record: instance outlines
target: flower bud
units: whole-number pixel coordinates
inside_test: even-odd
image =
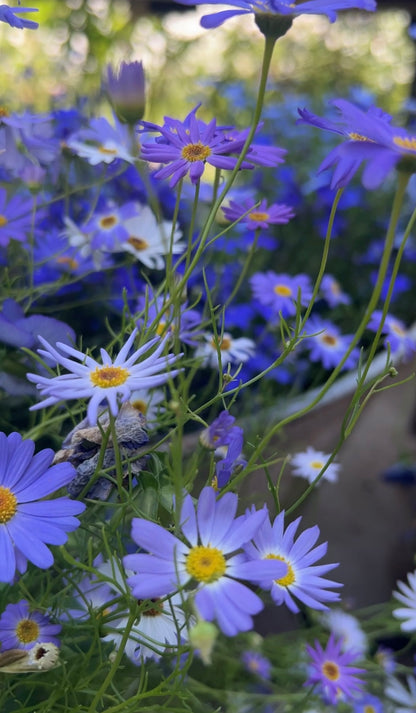
[[[116,73],[110,65],[107,66],[107,75],[105,86],[107,93],[116,114],[119,120],[130,125],[135,125],[138,121],[142,119],[145,111],[145,77],[142,62],[135,61],[130,63],[122,62]]]
[[[211,664],[211,657],[218,633],[217,627],[212,623],[201,619],[197,623],[189,632],[189,640],[192,647],[197,650],[197,652],[204,664],[209,665]]]

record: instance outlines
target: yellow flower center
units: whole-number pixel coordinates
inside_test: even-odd
[[[331,347],[336,345],[338,341],[337,338],[331,335],[325,335],[325,334],[321,336],[321,341],[326,345]]]
[[[200,545],[193,547],[188,554],[186,561],[186,569],[189,575],[200,582],[209,583],[217,581],[226,572],[226,561],[221,551],[213,547]]]
[[[323,663],[322,668],[322,673],[328,680],[333,681],[337,681],[340,677],[340,670],[338,665],[334,662],[328,660]]]
[[[17,510],[17,499],[10,489],[0,485],[0,524],[4,524],[11,520],[15,514]]]
[[[183,158],[189,162],[204,161],[210,156],[211,152],[210,147],[199,142],[194,144],[189,144],[183,148],[181,153]]]
[[[354,141],[366,142],[370,142],[374,143],[374,140],[371,139],[365,136],[355,132],[349,132],[349,137]]]
[[[289,297],[292,296],[292,290],[291,288],[287,286],[282,284],[278,284],[273,288],[275,293],[279,296],[285,297]]]
[[[8,220],[5,215],[0,215],[0,228],[6,226],[8,222]]]
[[[285,576],[279,579],[274,580],[276,584],[284,587],[288,587],[293,584],[296,580],[295,574],[292,565],[282,556],[271,553],[266,555],[266,559],[275,559],[284,562],[287,566],[287,572]]]
[[[0,118],[9,117],[10,115],[10,113],[8,109],[3,106],[0,106]]]
[[[104,217],[99,221],[99,223],[100,227],[107,230],[108,229],[112,228],[117,222],[117,220],[116,216],[112,215]]]
[[[67,265],[70,269],[75,270],[77,269],[79,265],[78,261],[72,258],[64,256],[61,256],[56,259],[57,264]]]
[[[394,322],[391,326],[392,331],[401,337],[404,337],[406,334],[405,330],[395,323]]]
[[[40,632],[38,624],[34,621],[29,619],[21,619],[16,628],[16,635],[21,643],[26,644],[35,641],[39,638],[39,634]]]
[[[218,342],[213,339],[211,341],[211,345],[216,351],[219,346],[220,351],[227,351],[230,349],[232,342],[230,338],[225,336],[223,336],[223,338]]]
[[[335,280],[333,280],[330,287],[331,291],[334,295],[339,295],[341,291],[339,283]]]
[[[365,705],[363,711],[363,713],[376,713],[376,710],[374,706],[370,704],[371,705]]]
[[[311,467],[319,471],[323,468],[324,464],[323,462],[319,461],[312,461],[310,464]]]
[[[108,155],[116,155],[117,153],[117,149],[113,149],[107,148],[104,146],[101,145],[97,147],[100,153]]]
[[[127,241],[135,250],[139,251],[144,250],[149,247],[149,245],[144,239],[132,236],[130,236]]]
[[[132,400],[131,404],[135,409],[144,415],[146,415],[147,410],[148,406],[143,400],[137,399],[133,401]]]
[[[268,220],[269,218],[269,214],[264,212],[253,211],[247,216],[254,221],[263,222]]]
[[[416,137],[401,137],[397,136],[393,138],[393,142],[398,146],[403,149],[412,151],[416,151]]]
[[[101,388],[108,388],[124,384],[128,378],[130,373],[127,369],[116,366],[105,366],[103,367],[97,367],[90,375],[90,379],[94,386],[98,386]]]

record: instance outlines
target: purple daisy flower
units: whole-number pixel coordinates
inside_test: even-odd
[[[312,295],[312,287],[310,282],[310,278],[306,275],[300,274],[294,277],[284,274],[277,274],[271,270],[264,273],[255,273],[250,279],[253,295],[262,305],[269,306],[275,311],[277,316],[280,312],[283,318],[296,315],[296,303],[300,294],[300,302],[303,306],[307,305]]]
[[[24,242],[33,229],[33,199],[27,198],[17,195],[7,200],[7,191],[0,187],[0,247],[6,247],[11,240]]]
[[[323,297],[331,308],[343,304],[351,304],[351,297],[343,291],[338,281],[330,274],[327,274],[323,276],[321,283],[320,290]]]
[[[311,659],[310,666],[310,675],[304,686],[317,686],[325,702],[334,705],[341,700],[353,698],[361,689],[364,683],[357,675],[365,672],[364,670],[350,665],[358,658],[356,652],[342,652],[342,641],[338,641],[331,635],[324,650],[317,640],[314,647],[307,645],[306,650]]]
[[[354,701],[353,713],[384,713],[384,706],[382,702],[378,697],[368,694],[366,694],[362,699],[361,697],[358,701]]]
[[[234,425],[235,419],[227,410],[223,410],[207,429],[203,430],[200,436],[200,441],[203,446],[210,449],[215,449],[221,446],[229,444],[232,435],[238,427]]]
[[[216,620],[222,631],[229,637],[253,627],[252,616],[263,608],[263,601],[238,579],[243,579],[255,584],[274,577],[285,576],[287,565],[280,561],[248,560],[237,551],[254,536],[266,515],[265,509],[235,518],[238,498],[231,492],[218,499],[213,488],[207,487],[202,490],[196,512],[192,497],[186,494],[181,511],[181,529],[187,544],[156,523],[136,518],[132,522],[132,538],[139,546],[153,554],[134,554],[125,556],[123,560],[125,568],[138,573],[127,578],[136,598],[143,599],[163,596],[185,586],[192,581],[196,582],[195,605],[200,616],[207,621]]]
[[[241,654],[241,660],[246,670],[251,673],[263,679],[269,680],[271,676],[271,664],[268,658],[267,658],[256,651],[246,650]]]
[[[332,23],[337,19],[337,11],[349,9],[362,9],[373,12],[376,8],[376,0],[309,0],[305,2],[290,2],[286,0],[225,0],[225,4],[233,5],[236,9],[222,11],[201,17],[201,25],[208,29],[214,28],[219,26],[228,19],[235,16],[254,13],[255,15],[265,14],[291,16],[295,17],[302,14],[325,14]],[[187,5],[214,4],[212,5],[224,4],[223,0],[176,0],[177,2]]]
[[[17,648],[24,649],[30,649],[37,643],[52,643],[59,647],[59,640],[56,636],[61,630],[61,625],[51,623],[49,618],[39,612],[29,610],[29,605],[26,600],[22,600],[15,604],[9,604],[4,611],[0,618],[0,631],[1,651]]]
[[[298,111],[301,117],[298,123],[305,123],[339,134],[347,139],[344,143],[332,150],[319,167],[319,172],[334,167],[330,188],[338,189],[347,185],[363,163],[366,163],[362,176],[362,183],[368,189],[378,188],[384,181],[389,172],[405,157],[415,158],[416,154],[416,137],[400,127],[390,126],[391,116],[376,107],[372,107],[366,112],[346,100],[340,99],[330,102],[341,112],[341,119],[337,123],[317,116],[304,109]]]
[[[230,199],[228,206],[222,208],[225,218],[231,222],[240,220],[246,225],[249,230],[266,229],[272,224],[287,224],[294,215],[293,208],[284,204],[272,204],[268,207],[266,199],[261,200],[260,204],[256,207],[256,200],[249,198],[239,203]]]
[[[339,330],[335,325],[328,321],[316,317],[308,320],[305,331],[308,335],[303,340],[303,344],[309,351],[309,357],[311,361],[317,362],[321,362],[324,369],[331,369],[337,366],[344,356],[350,345],[352,340],[352,335],[341,335]],[[357,366],[359,355],[359,350],[354,348],[343,366],[343,369],[351,369]]]
[[[90,246],[92,250],[106,250],[111,251],[120,248],[121,244],[129,239],[130,235],[126,224],[127,220],[136,216],[138,212],[138,206],[136,202],[130,201],[119,207],[114,205],[110,205],[103,211],[92,216],[82,227],[82,231],[86,234],[91,234],[90,241]]]
[[[91,398],[86,413],[91,426],[97,423],[99,407],[106,400],[113,416],[117,415],[120,403],[127,401],[134,390],[159,386],[177,374],[178,370],[170,370],[170,366],[182,355],[169,354],[161,357],[166,344],[166,338],[162,340],[156,337],[145,344],[127,357],[132,346],[138,330],[135,328],[113,362],[106,350],[101,349],[102,364],[80,351],[59,341],[56,345],[56,349],[40,336],[39,340],[45,348],[37,350],[41,356],[47,359],[52,358],[54,362],[66,368],[70,373],[50,378],[31,373],[27,373],[28,380],[36,384],[45,399],[31,407],[31,411],[49,406],[65,399]],[[157,348],[150,356],[136,364],[138,359],[158,343]]]
[[[53,556],[46,544],[63,545],[67,540],[67,533],[76,529],[80,524],[78,519],[74,517],[84,511],[85,505],[65,497],[42,500],[70,482],[76,474],[73,466],[67,462],[51,466],[55,453],[50,449],[45,449],[34,455],[34,442],[30,440],[23,441],[19,433],[12,433],[8,436],[0,432],[0,582],[12,582],[17,569],[21,572],[25,571],[28,559],[38,567],[45,569],[53,565]]]
[[[18,16],[19,14],[29,12],[37,12],[38,8],[30,8],[26,7],[12,8],[7,5],[3,4],[0,7],[0,21],[8,24],[12,27],[20,29],[37,29],[39,25],[34,21],[25,19]]]
[[[243,139],[235,140],[229,140],[214,119],[208,124],[196,118],[195,113],[199,107],[197,106],[190,113],[183,122],[167,117],[163,126],[143,122],[144,131],[158,131],[161,135],[161,140],[156,139],[155,143],[142,143],[141,157],[153,163],[168,164],[154,173],[154,177],[160,179],[171,177],[170,186],[174,187],[180,179],[189,174],[192,183],[196,185],[203,173],[207,163],[217,168],[233,170],[238,159],[229,154],[239,153],[244,143]],[[241,168],[253,168],[252,164],[246,162],[241,163]]]
[[[328,609],[325,602],[339,601],[339,593],[326,591],[330,587],[342,587],[339,583],[326,579],[322,576],[339,565],[337,564],[314,564],[326,554],[327,548],[327,543],[314,546],[320,534],[318,526],[307,529],[295,539],[296,532],[301,521],[301,517],[290,523],[285,532],[284,525],[284,510],[275,519],[272,525],[267,517],[253,538],[253,542],[245,546],[245,551],[250,559],[276,559],[283,562],[287,565],[287,572],[284,577],[271,581],[262,581],[261,586],[266,589],[271,589],[271,596],[277,605],[285,604],[294,613],[300,612],[295,599],[316,610],[324,610]]]
[[[392,354],[402,353],[405,358],[410,358],[416,350],[416,340],[411,335],[402,321],[392,315],[387,315],[383,325],[382,332],[385,336],[384,345],[387,349],[389,345]],[[367,328],[376,332],[381,324],[382,316],[381,310],[377,310],[373,313]]]

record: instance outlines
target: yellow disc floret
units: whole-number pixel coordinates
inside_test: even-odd
[[[4,215],[0,215],[0,227],[4,227],[8,223],[8,219]]]
[[[278,284],[273,288],[275,293],[279,296],[284,297],[288,297],[292,296],[292,289],[286,285],[280,284]]]
[[[90,379],[94,386],[98,386],[101,388],[108,388],[124,384],[131,373],[126,369],[121,367],[109,365],[111,366],[97,367],[90,375]]]
[[[287,572],[285,576],[275,580],[274,579],[275,583],[283,587],[287,587],[293,584],[296,580],[295,574],[292,565],[282,556],[271,553],[266,556],[266,559],[275,559],[284,562],[287,566]]]
[[[328,660],[323,663],[322,668],[322,673],[328,680],[333,681],[337,681],[340,677],[340,670],[338,665],[332,661]]]
[[[147,249],[149,246],[148,242],[141,238],[133,236],[130,236],[127,241],[135,250],[140,251]]]
[[[324,464],[323,462],[319,461],[312,461],[310,464],[310,466],[314,469],[319,471],[323,468]]]
[[[10,489],[0,485],[0,524],[6,523],[12,519],[15,514],[17,510],[17,500],[16,496],[12,493]]]
[[[416,137],[402,137],[396,136],[393,138],[393,142],[398,146],[406,150],[412,151],[416,151]]]
[[[211,152],[210,147],[198,142],[198,143],[186,145],[182,150],[181,154],[184,159],[190,162],[204,161],[210,156]]]
[[[21,619],[16,628],[16,635],[20,642],[24,644],[30,643],[37,640],[39,637],[40,632],[38,624],[34,621],[29,619]]]
[[[251,220],[261,222],[267,221],[270,217],[268,213],[264,212],[252,211],[248,216]]]
[[[209,583],[215,582],[223,576],[226,570],[226,561],[224,556],[220,550],[213,547],[200,545],[193,547],[188,554],[186,561],[186,569],[189,575],[200,582]]]

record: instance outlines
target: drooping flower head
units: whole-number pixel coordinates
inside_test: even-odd
[[[392,126],[390,122],[392,117],[377,107],[371,107],[366,112],[346,100],[339,99],[332,102],[342,115],[340,121],[336,122],[316,116],[306,109],[298,109],[301,119],[297,122],[307,124],[342,135],[346,140],[330,152],[319,167],[320,172],[334,167],[330,187],[336,190],[347,185],[364,162],[366,164],[362,176],[362,183],[368,189],[376,189],[383,183],[389,172],[401,162],[404,169],[412,174],[416,169],[416,137],[400,127]]]
[[[266,515],[265,509],[236,518],[237,496],[231,492],[218,499],[213,488],[207,487],[202,490],[196,510],[190,495],[185,496],[181,512],[181,529],[185,542],[155,523],[137,518],[132,520],[132,539],[142,548],[153,554],[134,554],[125,556],[123,562],[126,569],[137,573],[127,579],[136,599],[144,599],[161,597],[194,583],[194,598],[198,615],[208,621],[216,620],[224,633],[229,636],[253,628],[252,615],[257,613],[264,607],[261,599],[238,580],[242,579],[254,583],[286,575],[287,567],[284,562],[255,559],[248,562],[238,551],[254,536]]]
[[[113,361],[106,350],[101,349],[102,364],[80,351],[60,342],[54,347],[41,337],[39,339],[45,348],[37,351],[46,359],[52,358],[54,362],[66,368],[70,373],[49,378],[29,372],[26,377],[38,387],[44,400],[32,406],[30,410],[35,410],[55,404],[63,400],[89,398],[87,415],[90,425],[96,425],[100,408],[105,401],[114,417],[118,414],[120,404],[129,399],[133,391],[144,388],[151,388],[162,384],[177,374],[178,370],[170,370],[170,366],[181,356],[171,354],[161,356],[166,344],[166,339],[160,340],[157,336],[132,353],[130,357],[127,356],[133,344],[138,330],[135,329]],[[152,354],[138,363],[139,358],[158,343],[160,343]]]
[[[328,609],[326,602],[339,601],[339,593],[327,591],[330,587],[337,588],[343,585],[336,582],[325,579],[323,575],[335,568],[338,564],[314,564],[326,554],[327,548],[327,542],[315,546],[320,533],[317,526],[305,530],[295,538],[301,518],[297,519],[284,528],[284,510],[275,519],[272,525],[267,517],[253,538],[253,542],[246,545],[244,549],[250,559],[277,560],[283,562],[287,565],[287,571],[284,577],[261,582],[261,587],[271,590],[271,595],[276,604],[280,605],[284,603],[294,613],[299,612],[297,600],[310,607],[317,610],[324,610]]]
[[[36,611],[30,611],[28,602],[24,599],[15,604],[8,604],[0,618],[0,634],[1,650],[3,651],[14,648],[31,649],[36,643],[45,642],[52,643],[59,647],[59,640],[56,636],[61,630],[61,624],[52,624],[48,617]]]
[[[364,683],[357,675],[364,673],[363,669],[351,665],[356,659],[358,655],[354,652],[342,652],[342,642],[338,641],[331,635],[324,650],[317,640],[314,647],[307,645],[306,649],[310,659],[310,675],[304,686],[316,685],[325,702],[334,705],[341,700],[347,700],[352,698],[361,690]]]
[[[304,14],[325,14],[332,23],[337,19],[337,11],[351,9],[361,9],[373,12],[376,8],[376,0],[309,0],[303,2],[284,0],[225,0],[225,4],[232,5],[235,9],[222,11],[201,17],[201,25],[208,29],[217,27],[231,17],[253,13],[257,15],[267,14],[294,17]],[[175,0],[181,4],[190,5],[213,4],[213,5],[224,4],[223,0]]]
[[[80,523],[75,516],[84,511],[85,505],[65,497],[42,500],[70,482],[75,474],[75,470],[69,462],[51,465],[55,453],[50,449],[45,449],[34,455],[34,442],[30,440],[23,440],[18,433],[12,433],[8,436],[0,432],[0,582],[12,582],[17,570],[24,573],[28,560],[44,570],[53,564],[53,556],[47,545],[63,545],[67,540],[67,533],[76,529]]]

